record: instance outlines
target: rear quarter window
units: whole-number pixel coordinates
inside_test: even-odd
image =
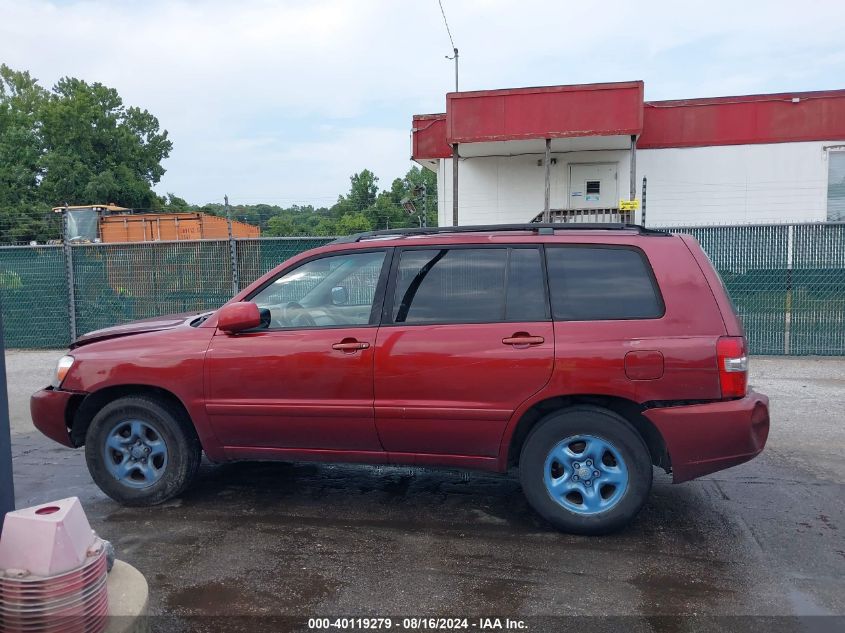
[[[649,319],[662,317],[665,311],[664,304],[656,283],[653,272],[643,252],[631,247],[599,246],[568,246],[546,246],[547,265],[553,318],[560,321]]]

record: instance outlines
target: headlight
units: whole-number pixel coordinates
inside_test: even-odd
[[[56,374],[52,386],[56,388],[60,387],[67,374],[74,362],[74,357],[66,355],[59,359],[56,370]]]

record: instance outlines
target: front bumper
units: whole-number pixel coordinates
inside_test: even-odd
[[[46,436],[65,446],[75,447],[70,437],[67,425],[68,421],[67,413],[69,404],[73,396],[78,395],[72,392],[58,390],[48,387],[32,395],[30,401],[30,410],[34,426]]]
[[[742,399],[694,405],[650,409],[643,413],[652,422],[662,435],[671,460],[674,482],[679,483],[740,464],[756,457],[764,448],[769,433],[769,402],[766,396],[752,391]]]

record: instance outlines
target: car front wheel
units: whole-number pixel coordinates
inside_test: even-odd
[[[649,451],[641,437],[624,418],[608,410],[591,406],[576,406],[550,414],[542,419],[530,433],[523,446],[520,458],[520,478],[525,495],[534,509],[560,531],[583,534],[598,534],[610,532],[627,525],[637,514],[647,499],[652,484],[652,467]]]
[[[95,482],[108,496],[122,504],[137,506],[158,504],[179,494],[190,484],[198,469],[201,458],[201,447],[193,429],[180,413],[167,403],[147,396],[129,396],[110,402],[97,413],[87,430],[85,450],[88,469]]]

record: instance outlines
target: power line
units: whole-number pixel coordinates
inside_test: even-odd
[[[447,32],[451,44],[453,49],[456,48],[450,29],[446,16],[445,11],[443,7],[442,0],[438,0],[441,12]]]

